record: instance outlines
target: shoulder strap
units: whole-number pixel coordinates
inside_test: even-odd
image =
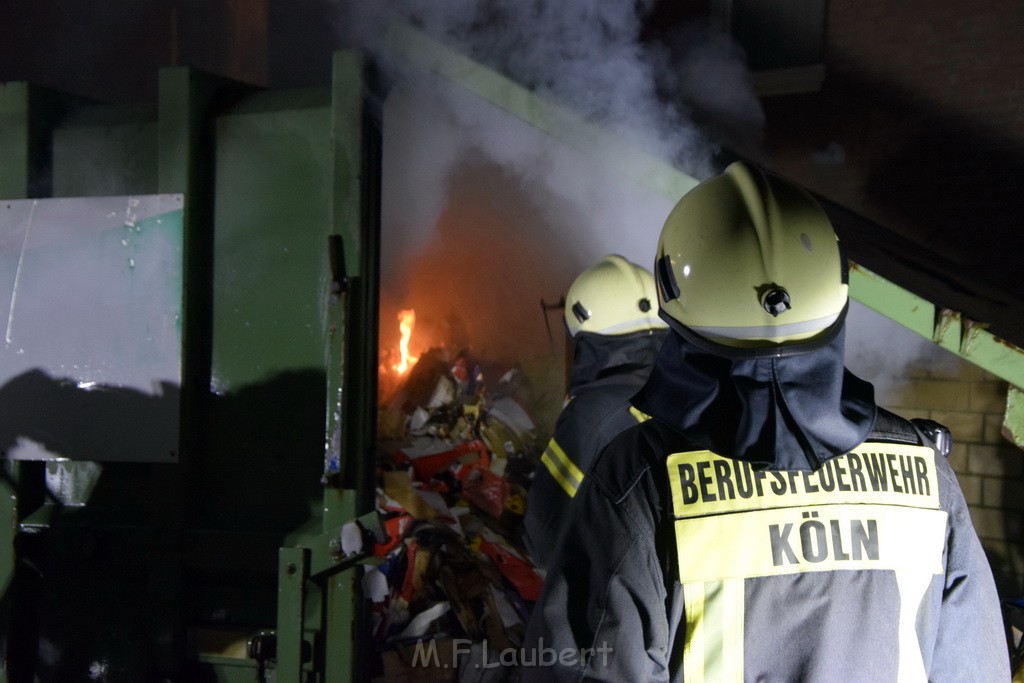
[[[950,430],[943,425],[930,419],[916,418],[908,420],[882,408],[878,408],[875,422],[868,439],[916,445],[927,445],[943,456],[948,457],[952,447],[952,438]]]

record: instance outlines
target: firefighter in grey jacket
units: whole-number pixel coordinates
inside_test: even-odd
[[[655,265],[661,315],[672,328],[646,384],[632,403],[652,418],[622,433],[601,453],[576,497],[577,509],[530,620],[521,663],[524,680],[687,681],[1009,681],[1008,657],[994,582],[956,478],[935,438],[941,427],[904,420],[874,405],[872,386],[844,369],[843,346],[847,294],[846,267],[834,231],[819,205],[802,188],[744,163],[737,163],[685,194],[670,214],[661,234]]]
[[[569,518],[570,505],[587,471],[600,450],[618,433],[638,422],[643,417],[630,406],[629,399],[642,387],[669,328],[658,316],[654,277],[650,272],[618,255],[607,255],[577,275],[567,292],[564,313],[565,328],[573,341],[573,359],[569,374],[567,402],[557,419],[553,435],[535,472],[528,496],[524,520],[526,546],[539,566],[546,565],[558,543],[558,536]]]

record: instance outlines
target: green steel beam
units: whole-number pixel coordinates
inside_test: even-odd
[[[594,156],[607,167],[617,169],[639,184],[647,187],[672,200],[679,198],[697,184],[698,180],[655,156],[638,149],[637,145],[587,121],[569,109],[544,100],[528,89],[436,41],[424,33],[408,25],[396,23],[389,27],[385,42],[388,50],[408,62],[437,74],[574,148]]]
[[[1012,386],[1024,386],[1024,352],[1018,347],[989,332],[984,324],[965,320],[963,327],[960,355],[990,373],[1008,381]]]

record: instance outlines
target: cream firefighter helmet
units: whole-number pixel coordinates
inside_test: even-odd
[[[566,295],[564,318],[570,336],[575,337],[582,332],[606,335],[620,335],[647,330],[667,328],[666,324],[658,317],[656,292],[654,278],[650,272],[618,255],[607,255],[579,274],[570,287]]]
[[[735,162],[719,175],[704,181],[681,198],[667,218],[659,240],[655,266],[662,315],[685,337],[696,343],[711,341],[720,352],[722,346],[737,349],[765,349],[768,354],[777,354],[834,336],[848,301],[847,266],[830,221],[819,204],[802,187],[743,162]]]

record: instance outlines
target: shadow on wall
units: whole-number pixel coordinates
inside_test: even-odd
[[[13,682],[87,680],[134,681],[172,679],[181,654],[170,637],[182,625],[211,628],[231,627],[250,632],[275,625],[277,552],[286,534],[308,520],[322,502],[325,372],[311,369],[285,373],[227,394],[202,396],[198,449],[184,463],[90,462],[97,454],[139,443],[146,429],[178,417],[179,388],[168,385],[159,397],[128,389],[80,390],[74,382],[53,378],[38,370],[26,372],[0,387],[0,440],[5,451],[26,437],[79,462],[22,462],[21,479],[30,478],[38,500],[20,499],[22,517],[46,502],[46,521],[20,531],[14,541],[15,574],[0,599],[0,653],[6,653]],[[70,492],[54,490],[56,470],[65,467],[94,474],[88,487]],[[14,481],[3,467],[0,488],[23,492],[25,481]],[[31,404],[48,406],[45,411],[26,409]]]
[[[0,388],[0,450],[6,455],[25,437],[55,455],[73,460],[96,461],[167,461],[176,458],[178,412],[181,390],[174,384],[163,382],[159,393],[153,396],[134,389],[99,385],[86,389],[74,380],[50,377],[45,371],[37,368],[15,376]]]

